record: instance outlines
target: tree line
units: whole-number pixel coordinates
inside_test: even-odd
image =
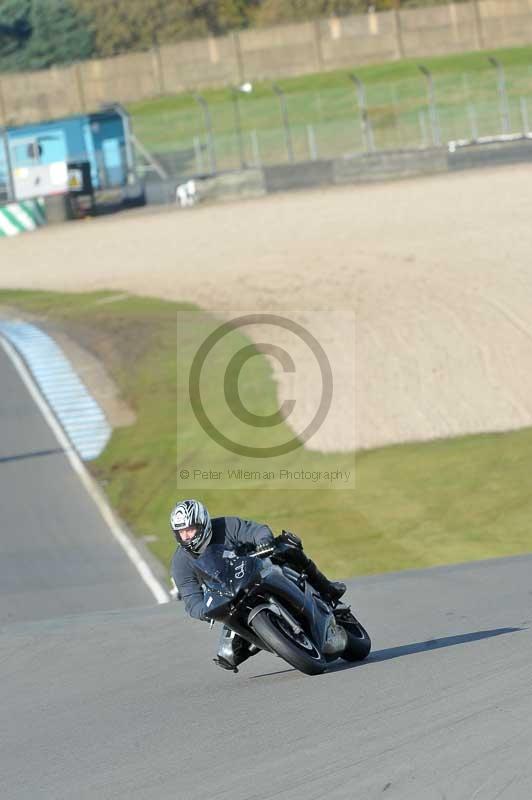
[[[179,40],[225,34],[231,31],[310,19],[382,10],[440,4],[447,0],[0,0],[0,72],[39,69],[95,57],[104,57],[132,51],[144,50]]]

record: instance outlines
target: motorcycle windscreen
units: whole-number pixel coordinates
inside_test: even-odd
[[[256,559],[245,557],[237,556],[235,552],[227,549],[224,545],[210,545],[202,556],[196,559],[194,564],[195,568],[200,574],[205,584],[208,588],[228,596],[234,597],[242,588],[253,580],[259,569]]]

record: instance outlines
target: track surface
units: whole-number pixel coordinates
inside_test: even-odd
[[[124,553],[113,538],[94,502],[87,493],[3,349],[0,349],[0,623],[51,618],[65,614],[153,604],[153,597]]]
[[[314,678],[304,677],[271,655],[262,653],[242,666],[238,675],[221,671],[211,663],[218,636],[203,623],[185,620],[181,604],[80,616],[41,623],[13,624],[0,631],[0,706],[5,724],[1,734],[3,796],[16,800],[36,797],[57,800],[76,798],[160,800],[170,797],[182,800],[351,800],[355,798],[529,800],[532,794],[531,592],[532,556],[363,579],[350,583],[350,599],[373,636],[374,649],[369,661]]]

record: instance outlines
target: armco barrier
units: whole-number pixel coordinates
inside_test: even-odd
[[[11,203],[4,206],[0,206],[0,238],[14,236],[27,231],[32,231],[46,223],[44,204],[40,198],[36,200],[28,200],[15,203]]]
[[[532,162],[532,139],[521,139],[513,141],[497,141],[481,144],[472,142],[465,145],[451,147],[448,156],[448,166],[451,171],[478,167],[515,164],[517,163]]]

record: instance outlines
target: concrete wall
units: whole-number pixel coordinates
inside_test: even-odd
[[[334,182],[333,160],[317,160],[308,162],[303,162],[286,165],[276,165],[263,168],[266,192],[285,191],[296,188],[315,187],[330,184]]]
[[[482,167],[532,162],[532,139],[524,139],[513,141],[495,141],[484,144],[473,144],[451,151],[446,147],[436,147],[424,150],[387,151],[341,158],[286,164],[221,174],[213,178],[195,179],[197,194],[200,201],[216,201],[259,196],[268,193],[314,188],[389,180]],[[146,186],[147,204],[174,204],[177,179],[162,182],[154,179]]]
[[[129,102],[192,89],[330,70],[374,62],[487,48],[507,47],[532,43],[532,0],[470,0],[464,3],[452,3],[426,8],[365,14],[241,32],[224,37],[182,42],[152,51],[84,62],[71,67],[24,74],[5,74],[0,76],[0,124],[16,124],[98,109],[102,103],[114,101]]]
[[[364,154],[359,156],[339,158],[334,160],[334,184],[341,184],[385,180],[448,171],[447,148],[432,148],[425,150],[411,150]]]
[[[448,171],[450,168],[447,148],[442,147],[423,150],[387,151],[369,154],[362,154],[351,157],[307,162],[263,168],[265,190],[269,192],[288,191],[295,189],[316,188],[328,185],[341,185],[394,179]],[[464,166],[469,166],[468,159],[464,159]],[[485,153],[484,158],[489,160],[489,154]],[[457,164],[456,168],[462,168]]]

